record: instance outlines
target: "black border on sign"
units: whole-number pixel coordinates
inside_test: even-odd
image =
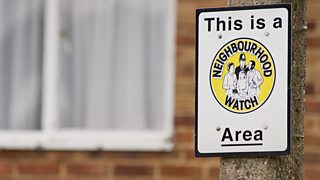
[[[196,61],[195,66],[195,157],[229,157],[250,156],[267,156],[286,155],[290,154],[291,146],[291,111],[290,113],[291,105],[291,62],[292,52],[291,33],[292,35],[291,28],[292,15],[291,8],[292,4],[276,4],[272,5],[266,5],[250,6],[228,7],[218,8],[214,8],[196,9],[196,32],[195,57]],[[198,149],[198,62],[199,64],[198,58],[199,38],[198,40],[199,34],[199,15],[203,12],[229,11],[241,10],[264,9],[271,9],[274,8],[286,8],[288,11],[288,70],[288,75],[287,73],[288,80],[287,89],[288,93],[287,108],[287,125],[288,123],[287,132],[287,148],[283,151],[269,151],[247,152],[235,152],[213,153],[201,153]]]

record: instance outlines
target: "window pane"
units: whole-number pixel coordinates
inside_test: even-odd
[[[165,49],[168,25],[169,15],[168,10],[169,0],[85,0],[60,0],[60,51],[59,104],[59,123],[61,128],[109,129],[162,129],[164,125],[164,96],[165,82],[164,75],[165,71],[164,65],[166,54]]]
[[[39,129],[41,124],[40,123],[41,87],[42,45],[43,15],[43,0],[1,0],[0,3],[0,129]]]

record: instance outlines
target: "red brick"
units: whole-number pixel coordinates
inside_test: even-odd
[[[308,152],[310,153],[305,153],[304,156],[304,163],[313,163],[317,164],[320,163],[320,152],[318,153],[312,153]]]
[[[305,118],[304,123],[304,128],[307,130],[305,131],[310,130],[314,128],[315,128],[315,123],[313,119],[309,119]]]
[[[62,162],[71,160],[72,161],[73,159],[77,159],[78,157],[85,158],[90,155],[90,151],[57,151],[46,151],[47,153],[48,159],[53,160],[55,160],[57,162]]]
[[[311,20],[309,20],[307,24],[308,30],[312,31],[316,29],[316,22]]]
[[[178,36],[177,40],[177,44],[180,45],[193,45],[195,44],[195,40],[194,36],[186,36],[182,37]]]
[[[0,177],[1,180],[18,180],[14,175],[8,174],[1,174]]]
[[[307,180],[316,180],[320,178],[320,169],[306,169],[304,172],[304,179]]]
[[[116,165],[114,171],[115,175],[120,176],[152,176],[153,174],[153,167],[149,166],[137,165]]]
[[[184,149],[183,151],[185,155],[186,160],[190,162],[193,161],[195,163],[205,163],[205,162],[210,164],[213,165],[217,165],[217,167],[220,163],[220,158],[213,157],[209,158],[199,158],[195,157],[195,150],[193,149]]]
[[[201,168],[199,167],[180,166],[175,166],[169,165],[161,168],[161,175],[165,177],[201,177]]]
[[[46,154],[44,151],[24,151],[6,150],[0,150],[0,159],[41,159],[45,158]]]
[[[189,97],[195,96],[194,95],[195,90],[192,82],[178,82],[176,88],[176,101],[177,105],[183,105],[187,104],[187,105],[192,107],[194,110],[194,99]],[[184,116],[186,116],[185,114]]]
[[[72,174],[78,174],[97,175],[105,175],[106,173],[106,167],[103,165],[92,164],[88,163],[90,164],[72,164],[67,166],[67,173]]]
[[[191,159],[195,159],[195,150],[193,149],[187,149],[189,150],[185,150],[186,156],[186,157],[188,160]]]
[[[216,168],[211,168],[209,172],[210,176],[211,177],[217,179],[219,179],[220,170],[219,167],[214,167]]]
[[[305,91],[306,89],[306,94],[309,95],[316,93],[315,92],[315,88],[314,84],[306,84]]]
[[[304,143],[308,145],[320,145],[320,137],[319,135],[315,135],[307,134],[305,136]]]
[[[191,126],[193,127],[195,123],[195,118],[193,117],[175,117],[175,126]]]
[[[36,164],[38,165],[32,164],[20,165],[19,164],[18,169],[19,173],[24,174],[57,174],[59,173],[59,169],[58,165],[52,164]]]
[[[308,37],[307,40],[307,46],[310,47],[320,47],[320,38],[318,38]]]
[[[194,133],[193,129],[189,129],[191,130],[186,130],[180,131],[182,130],[177,130],[175,134],[175,142],[178,143],[190,143],[194,142]]]
[[[315,101],[311,102],[312,101],[306,101],[305,103],[305,107],[306,111],[320,111],[320,102]]]
[[[8,164],[0,164],[0,174],[10,174],[12,171],[12,165]]]
[[[194,75],[194,66],[182,66],[177,68],[177,72],[176,75],[178,76],[193,77]]]

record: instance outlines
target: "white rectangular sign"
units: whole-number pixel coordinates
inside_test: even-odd
[[[279,155],[288,154],[290,150],[290,103],[291,45],[291,4],[280,4],[278,5],[248,6],[208,9],[198,9],[196,15],[197,25],[196,65],[196,156],[226,156],[249,155]]]

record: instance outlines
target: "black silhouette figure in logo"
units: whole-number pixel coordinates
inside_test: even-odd
[[[263,79],[259,71],[255,69],[255,61],[251,60],[248,65],[248,70],[247,74],[248,82],[248,93],[249,97],[258,96],[260,92],[260,87],[263,81]]]
[[[239,73],[242,71],[246,72],[244,73],[246,74],[248,70],[246,64],[245,66],[246,61],[246,57],[244,53],[241,53],[239,57],[239,62],[240,64],[237,68],[236,66],[235,73],[238,81],[239,79]]]
[[[236,97],[240,99],[244,99],[247,98],[248,94],[248,81],[247,76],[245,72],[246,71],[240,71],[239,74],[239,78],[237,82],[237,89],[238,95]]]
[[[228,69],[228,73],[224,76],[223,87],[226,91],[226,95],[233,97],[236,92],[237,81],[236,74],[233,72],[235,72],[235,68],[234,63],[229,63],[227,67]]]

